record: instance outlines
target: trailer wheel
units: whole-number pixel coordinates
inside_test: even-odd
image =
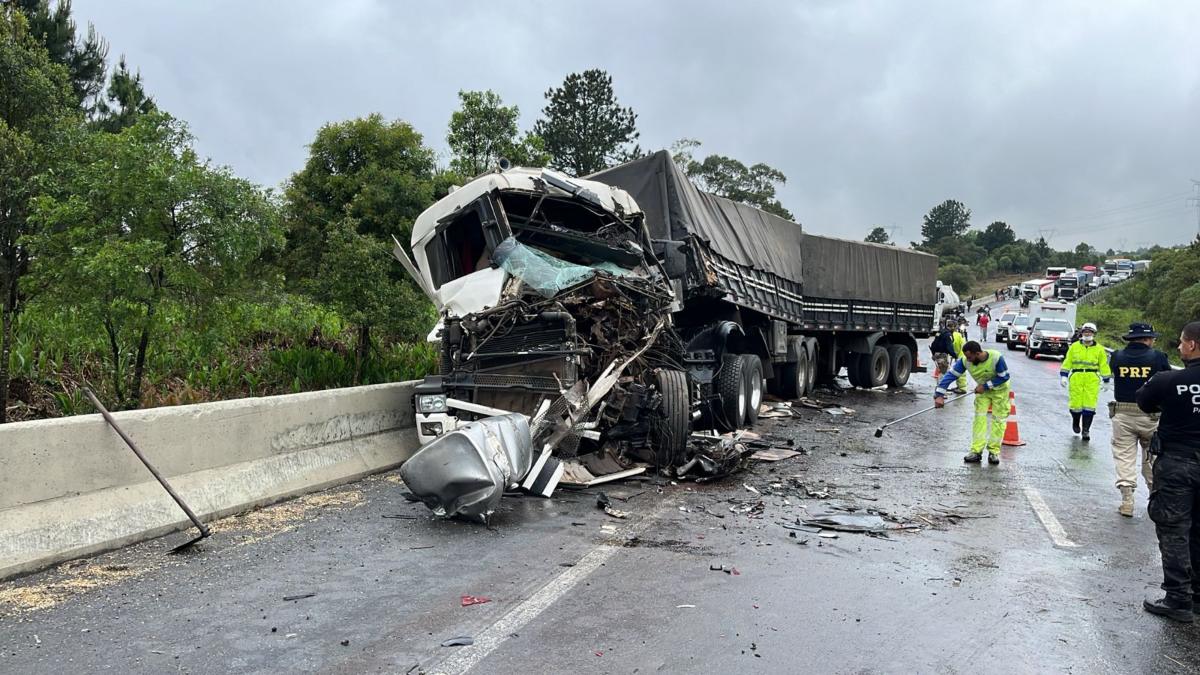
[[[763,396],[763,376],[762,365],[760,357],[754,354],[742,354],[741,358],[743,362],[744,387],[745,391],[744,403],[745,407],[744,420],[747,427],[751,426],[758,420],[759,410]]]
[[[724,432],[735,431],[743,426],[745,419],[745,393],[743,369],[744,363],[738,354],[725,354],[722,359],[720,370],[717,375],[717,391],[720,401],[712,406],[715,425],[718,430]]]
[[[886,348],[889,359],[889,365],[887,383],[889,387],[897,388],[905,386],[909,379],[912,369],[912,353],[906,345],[900,344],[893,344]]]
[[[864,387],[860,376],[861,372],[861,366],[860,361],[865,357],[855,352],[847,353],[846,368],[848,381],[852,387]]]
[[[859,386],[865,388],[875,388],[886,384],[890,370],[888,350],[882,346],[876,345],[869,354],[861,355],[858,360],[859,370]]]
[[[652,416],[649,428],[649,436],[658,466],[673,466],[685,460],[688,445],[690,414],[689,390],[687,376],[683,371],[662,369],[655,372],[655,383],[661,397],[660,414]]]
[[[809,369],[802,397],[812,394],[815,390],[818,378],[819,360],[818,346],[816,340],[811,340],[806,346],[805,353],[808,357],[809,363]]]
[[[786,362],[779,365],[779,376],[774,380],[776,393],[786,399],[800,399],[806,394],[807,383],[813,372],[813,364],[800,338],[791,338],[794,342],[789,348],[788,352],[794,352],[798,359],[794,362]]]

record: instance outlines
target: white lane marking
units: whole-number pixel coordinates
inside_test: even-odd
[[[1073,542],[1067,535],[1066,531],[1046,503],[1039,492],[1034,487],[1024,486],[1023,490],[1032,508],[1056,546],[1067,548],[1079,547],[1077,543]]]
[[[469,671],[501,645],[507,639],[565,595],[581,581],[600,567],[621,548],[610,544],[602,544],[589,552],[572,567],[567,569],[476,637],[474,645],[461,648],[437,668],[437,673],[460,674]]]
[[[611,543],[603,543],[596,546],[571,567],[565,570],[520,604],[511,610],[477,637],[473,645],[461,648],[434,668],[435,675],[460,675],[472,669],[520,629],[547,609],[569,592],[579,583],[605,564],[622,546]],[[639,521],[610,535],[609,542],[614,542],[643,532],[656,520],[661,510],[674,508],[670,501],[665,501]]]

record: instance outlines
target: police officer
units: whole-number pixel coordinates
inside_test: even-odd
[[[1167,355],[1152,348],[1158,335],[1148,323],[1133,323],[1123,337],[1127,344],[1125,348],[1112,353],[1109,360],[1114,382],[1114,399],[1108,405],[1112,426],[1112,451],[1117,472],[1116,486],[1123,497],[1118,510],[1122,516],[1132,517],[1134,508],[1133,498],[1137,483],[1137,465],[1139,443],[1141,448],[1141,471],[1148,488],[1152,487],[1150,442],[1158,423],[1158,414],[1143,413],[1134,400],[1136,391],[1158,372],[1172,370]]]
[[[1154,443],[1153,481],[1148,511],[1155,524],[1162,558],[1165,597],[1154,601],[1146,600],[1142,605],[1149,612],[1183,622],[1193,622],[1193,597],[1200,592],[1200,579],[1193,578],[1193,569],[1200,565],[1200,510],[1195,507],[1200,500],[1200,320],[1185,325],[1180,338],[1179,352],[1186,366],[1183,370],[1158,373],[1136,392],[1135,398],[1140,409],[1146,413],[1162,412]]]

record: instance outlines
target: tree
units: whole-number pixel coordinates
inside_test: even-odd
[[[447,141],[454,156],[450,163],[451,170],[464,177],[476,176],[492,169],[498,165],[500,158],[505,158],[515,166],[545,166],[549,161],[549,155],[545,152],[543,140],[530,132],[519,138],[518,126],[519,110],[518,106],[504,106],[499,96],[492,91],[459,91],[460,109],[452,113],[448,128]]]
[[[636,129],[636,115],[632,108],[620,107],[614,92],[611,75],[600,69],[591,69],[583,72],[569,74],[561,87],[548,90],[545,94],[548,103],[542,110],[543,117],[534,124],[533,133],[542,139],[554,167],[580,176],[590,174],[640,154],[640,149],[634,143],[639,135]]]
[[[944,265],[939,268],[939,279],[945,284],[951,285],[962,298],[967,297],[970,287],[976,281],[976,276],[973,270],[967,265],[957,263],[953,263],[948,265]]]
[[[1006,246],[1015,242],[1017,238],[1015,233],[1009,225],[1003,221],[994,221],[980,234],[977,243],[984,248],[990,253],[1002,247]]]
[[[169,301],[199,308],[232,292],[264,250],[282,243],[268,195],[257,187],[197,157],[184,124],[164,114],[146,114],[118,134],[94,133],[88,135],[81,163],[66,174],[59,190],[34,200],[34,215],[43,227],[33,240],[35,273],[61,300],[85,309],[102,326],[108,341],[113,392],[119,404],[131,408],[140,405],[147,360],[161,334],[160,308]]]
[[[26,239],[36,230],[29,218],[29,201],[38,194],[39,178],[52,164],[58,139],[63,138],[62,128],[72,126],[75,102],[65,68],[51,62],[46,51],[31,35],[24,15],[6,6],[0,6],[0,423],[6,422],[10,357],[16,319],[28,298],[22,281],[28,272],[31,258]]]
[[[112,74],[107,92],[107,100],[101,100],[97,103],[95,126],[100,129],[114,133],[132,125],[141,116],[158,110],[152,98],[146,95],[143,87],[140,73],[130,71],[122,54],[117,67]]]
[[[880,226],[875,226],[863,241],[871,243],[886,244],[891,244],[889,235],[886,229]]]
[[[971,211],[963,204],[955,200],[947,200],[932,208],[924,217],[921,229],[924,247],[935,249],[942,240],[962,236],[970,227]]]
[[[680,139],[672,147],[674,161],[697,186],[703,191],[750,205],[790,220],[795,218],[776,198],[777,185],[786,184],[786,176],[780,171],[761,162],[749,167],[738,160],[720,155],[709,155],[701,161],[694,160],[692,151],[702,144],[694,139]]]
[[[72,7],[71,0],[59,0],[52,9],[48,0],[14,0],[13,4],[25,15],[29,23],[29,32],[47,51],[51,61],[64,66],[67,70],[71,87],[78,105],[85,113],[93,112],[104,83],[106,69],[105,62],[108,50],[107,44],[96,32],[89,22],[86,38],[79,38],[75,21],[71,17]]]
[[[403,270],[390,256],[392,235],[407,244],[412,221],[431,203],[446,181],[436,173],[434,152],[423,145],[422,136],[404,121],[386,122],[379,114],[325,126],[316,133],[305,167],[292,176],[285,190],[285,220],[288,240],[282,263],[291,286],[312,296],[315,300],[335,306],[357,329],[355,382],[359,382],[371,352],[374,328],[385,330],[406,339],[420,339],[431,323],[432,310]]]

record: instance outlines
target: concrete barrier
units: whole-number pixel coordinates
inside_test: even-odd
[[[418,448],[411,400],[413,383],[409,382],[114,413],[115,419],[204,521],[399,466]],[[31,571],[62,561],[118,547],[191,526],[183,513],[99,414],[0,425],[0,579]]]

